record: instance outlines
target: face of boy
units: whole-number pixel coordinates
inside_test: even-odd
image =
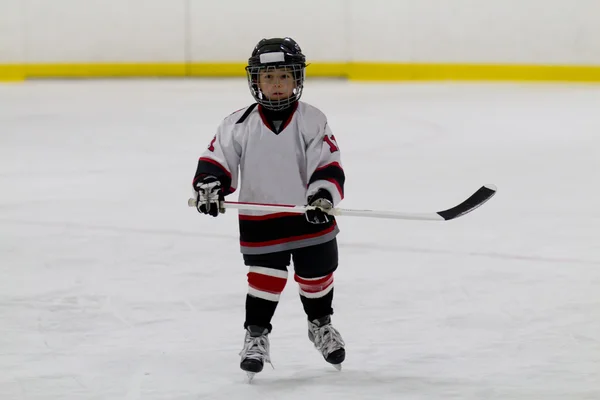
[[[263,94],[270,100],[282,100],[288,98],[293,95],[293,91],[296,87],[296,83],[292,72],[284,68],[280,68],[276,69],[272,69],[261,71],[259,74],[259,78],[258,85]]]

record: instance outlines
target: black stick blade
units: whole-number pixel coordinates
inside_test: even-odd
[[[495,195],[497,188],[493,185],[484,185],[467,199],[458,205],[446,210],[437,212],[437,214],[446,220],[450,220],[466,214],[474,210],[482,205]]]

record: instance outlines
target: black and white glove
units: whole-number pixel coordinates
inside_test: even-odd
[[[214,217],[218,216],[219,213],[224,213],[224,208],[222,208],[220,202],[224,201],[224,197],[221,182],[213,176],[206,176],[195,184],[196,194],[196,207],[199,212],[204,214],[208,214]]]
[[[305,214],[307,221],[313,224],[324,224],[330,222],[330,216],[326,213],[333,208],[333,200],[331,194],[327,190],[323,189],[319,189],[317,192],[310,196],[308,198],[307,202],[309,206],[313,206],[318,208],[311,210],[307,210]]]

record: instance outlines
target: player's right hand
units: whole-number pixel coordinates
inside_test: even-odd
[[[206,176],[198,181],[195,186],[196,192],[196,207],[199,212],[204,214],[208,214],[214,217],[218,216],[219,213],[224,213],[225,209],[221,207],[221,202],[224,201],[224,197],[221,182],[213,176]]]

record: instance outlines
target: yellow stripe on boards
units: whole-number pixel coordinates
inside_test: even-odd
[[[188,75],[194,77],[239,77],[246,76],[245,68],[247,64],[243,63],[191,63],[188,68]],[[315,63],[317,64],[308,63],[306,70],[307,77],[329,77],[342,78],[347,76],[347,68],[348,64],[342,63]]]
[[[246,76],[245,63],[237,62],[221,62],[219,63],[190,63],[188,67],[188,76],[195,77],[241,77]]]
[[[348,68],[349,64],[345,63],[308,63],[306,70],[306,77],[318,77],[341,78],[348,78]]]
[[[0,82],[8,82],[23,81],[26,77],[22,65],[16,64],[7,64],[1,65],[0,63]]]
[[[600,82],[600,66],[567,66],[545,65],[519,65],[497,64],[409,64],[387,63],[361,63],[349,63],[348,70],[348,78],[357,81],[436,81],[443,80],[466,81],[563,81],[586,82]]]
[[[24,67],[26,78],[104,78],[121,77],[125,78],[140,77],[181,77],[186,76],[186,63],[100,63],[96,64],[78,63],[65,63],[63,64],[29,64]]]
[[[325,63],[315,62],[308,65],[306,73],[308,77],[345,78],[355,81],[511,81],[519,82],[530,81],[595,82],[600,82],[600,66],[539,65],[483,64],[453,64],[353,62],[349,63]],[[72,63],[34,64],[0,64],[0,81],[18,81],[30,78],[111,78],[184,77],[245,77],[245,62],[219,62],[215,63]]]

